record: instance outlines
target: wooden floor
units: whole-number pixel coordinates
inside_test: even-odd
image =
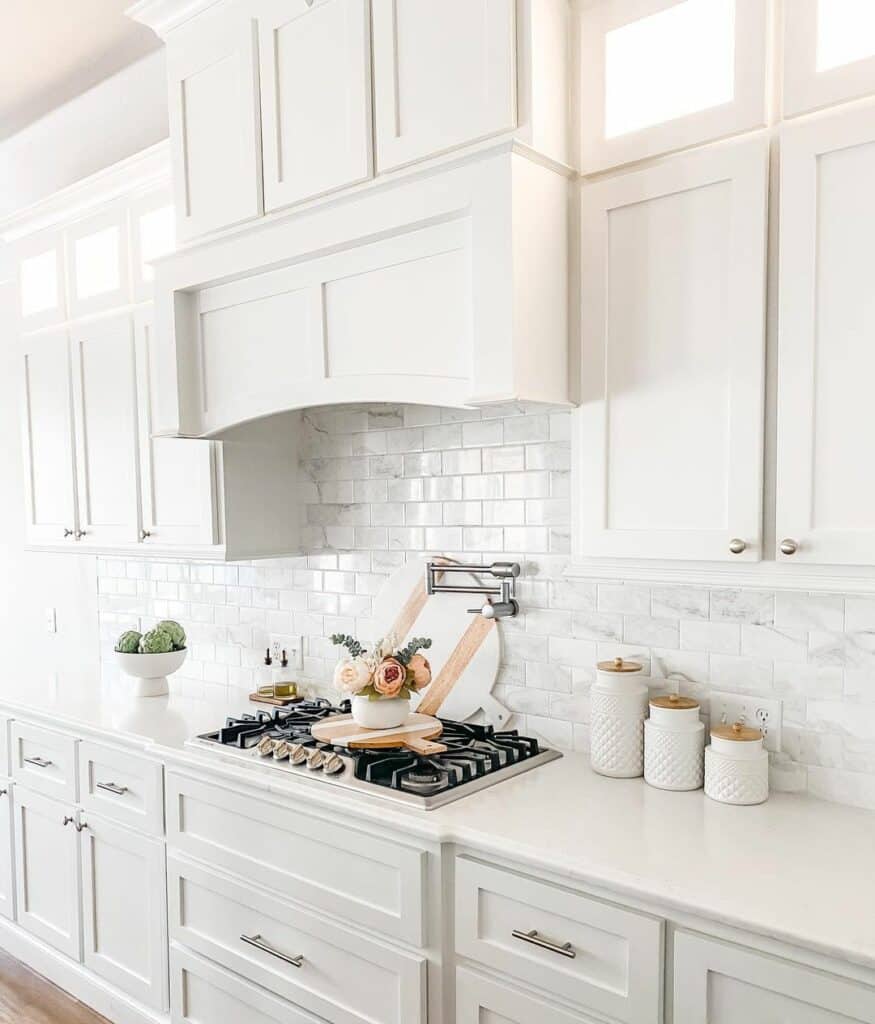
[[[0,1023],[5,1024],[108,1024],[105,1018],[95,1013],[17,961],[0,951]]]

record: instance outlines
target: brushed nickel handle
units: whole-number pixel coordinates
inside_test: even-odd
[[[556,943],[543,937],[535,930],[531,930],[527,932],[518,929],[514,929],[512,933],[513,937],[569,958],[575,958],[576,954],[570,942],[562,944]]]
[[[729,551],[733,554],[740,554],[744,552],[747,546],[745,540],[738,538],[733,538],[729,543]]]
[[[304,958],[302,954],[295,956],[290,956],[276,949],[266,942],[259,933],[250,937],[241,933],[240,940],[289,964],[298,968],[302,967]]]
[[[0,796],[4,796],[8,794],[8,788],[4,788],[0,789]]]
[[[69,824],[74,823],[74,818],[71,816],[64,816],[63,823],[64,828]]]
[[[140,533],[140,538],[142,542],[148,539],[152,536],[151,532],[141,528]]]
[[[788,538],[781,541],[780,548],[781,553],[787,556],[791,556],[798,551],[798,542],[792,539]]]
[[[77,530],[74,535],[74,536],[77,541],[81,539],[82,537],[86,536],[86,531],[82,530]]]
[[[110,792],[116,795],[125,795],[128,791],[128,787],[119,785],[113,782],[96,782],[96,788]]]
[[[76,830],[81,833],[85,829],[90,828],[86,822],[82,822],[80,823],[76,823],[75,826]]]
[[[31,764],[40,768],[47,768],[53,764],[53,761],[44,759],[38,756],[28,757],[23,759],[25,763]]]
[[[74,535],[75,531],[70,528],[65,528],[62,535],[66,538]]]

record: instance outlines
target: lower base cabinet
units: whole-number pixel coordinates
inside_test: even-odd
[[[677,931],[674,940],[674,1024],[871,1024],[875,1019],[875,988],[802,965],[699,935]]]
[[[531,996],[460,967],[456,974],[456,1024],[537,1024],[597,1024],[594,1019],[551,1006]]]
[[[14,909],[15,903],[14,886],[13,811],[13,789],[10,779],[0,779],[0,915],[10,920],[14,920]]]

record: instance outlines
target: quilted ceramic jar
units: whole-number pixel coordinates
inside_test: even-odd
[[[647,783],[658,788],[679,791],[695,790],[703,786],[704,770],[704,725],[699,719],[699,703],[693,699],[674,694],[651,698],[649,719],[644,723],[645,737],[644,777]]]
[[[598,663],[597,679],[591,690],[591,763],[594,771],[607,776],[621,778],[641,777],[644,770],[644,725],[648,703],[648,689],[642,677],[642,665],[617,658],[611,661]]]
[[[711,745],[705,750],[705,794],[711,798],[721,802],[740,805],[762,804],[768,797],[769,790],[768,769],[768,752],[764,749],[760,730],[748,727],[737,722],[731,725],[722,725],[711,729]]]

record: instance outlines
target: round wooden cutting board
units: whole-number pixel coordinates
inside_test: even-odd
[[[361,728],[350,715],[336,716],[317,723],[311,727],[311,735],[318,741],[341,745],[353,749],[379,749],[403,747],[426,756],[445,752],[447,747],[443,744],[432,741],[442,733],[442,723],[434,717],[412,713],[405,723],[395,728],[382,730]]]

